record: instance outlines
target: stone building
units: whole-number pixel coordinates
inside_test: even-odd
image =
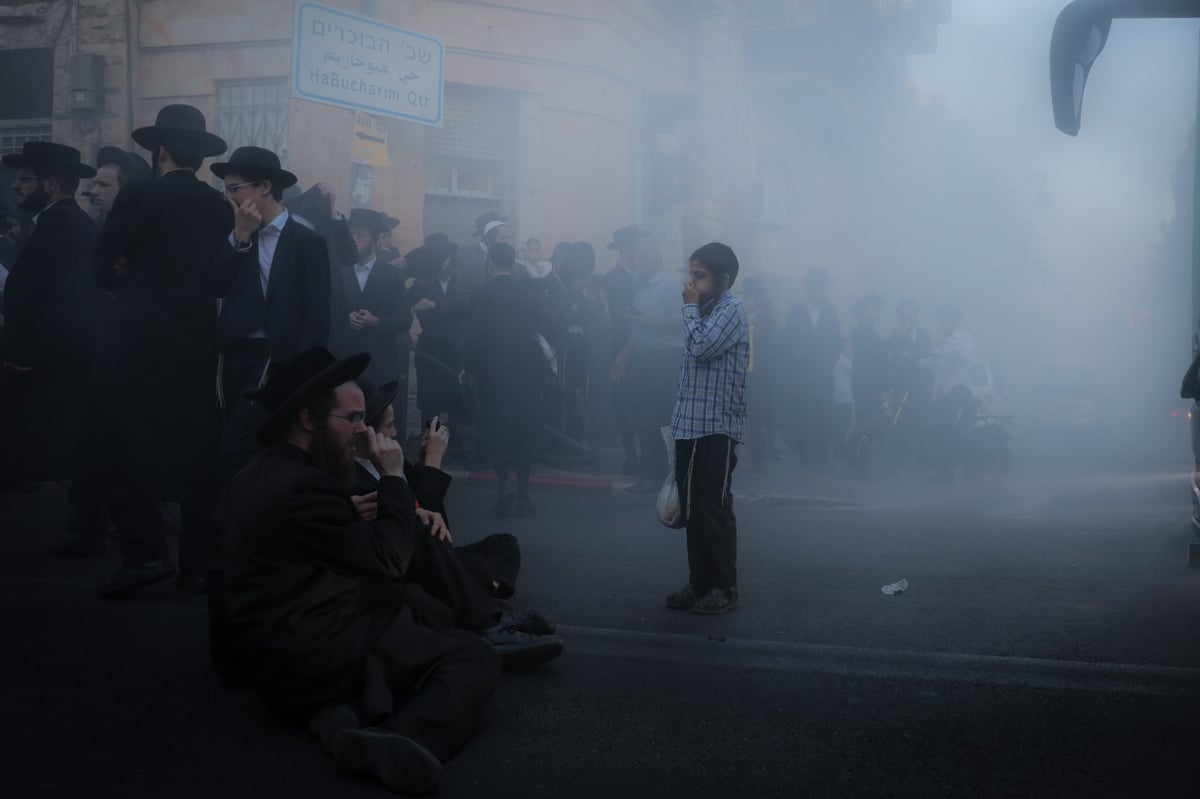
[[[355,147],[356,111],[295,97],[292,90],[294,27],[299,0],[9,0],[0,7],[0,151],[12,151],[28,138],[51,138],[78,146],[88,159],[104,144],[132,145],[127,134],[169,102],[187,102],[203,109],[213,130],[234,146],[253,143],[276,150],[305,187],[319,181],[334,187],[341,211],[368,204],[400,219],[394,240],[403,249],[438,229],[469,243],[476,215],[494,208],[512,217],[518,237],[592,241],[602,256],[611,230],[636,220],[656,231],[671,262],[678,263],[690,247],[714,238],[731,242],[748,263],[770,260],[772,272],[800,266],[785,261],[786,243],[797,235],[818,234],[843,212],[832,173],[844,166],[821,157],[822,137],[876,134],[907,100],[903,56],[932,47],[949,3],[944,0],[444,0],[324,0],[322,5],[434,37],[444,44],[444,102],[438,127],[381,117],[387,156],[367,165]]]

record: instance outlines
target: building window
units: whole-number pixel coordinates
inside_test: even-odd
[[[216,133],[228,143],[230,152],[241,146],[256,146],[266,148],[277,154],[283,165],[287,166],[288,125],[290,92],[288,79],[234,81],[218,81],[216,88]]]
[[[6,154],[20,151],[24,142],[31,141],[50,141],[52,134],[51,119],[26,119],[24,120],[8,120],[0,122],[0,154]]]
[[[517,96],[505,92],[462,85],[447,85],[445,95],[443,126],[425,131],[424,200],[425,233],[442,232],[459,241],[469,241],[474,230],[474,218],[487,211],[496,210],[511,216],[517,211],[512,202],[515,193],[517,110]]]

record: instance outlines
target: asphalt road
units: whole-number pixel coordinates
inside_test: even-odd
[[[517,526],[489,520],[490,497],[483,489],[456,485],[450,497],[459,541],[501,530],[520,532],[525,561],[518,600],[553,612],[563,626],[569,650],[555,664],[532,674],[506,676],[477,739],[448,765],[441,796],[536,797],[858,797],[1200,797],[1200,568],[1187,566],[1187,475],[1142,464],[1136,468],[1091,464],[1082,471],[1043,467],[986,490],[881,491],[848,508],[825,509],[739,503],[741,609],[714,619],[667,611],[661,599],[685,580],[683,536],[658,525],[646,498],[540,495],[537,517]],[[118,562],[55,562],[42,553],[67,513],[60,490],[0,497],[0,601],[5,609],[1,797],[381,797],[383,788],[341,776],[312,740],[271,720],[252,696],[228,692],[207,669],[204,603],[163,588],[127,603],[100,603],[90,591]],[[879,587],[905,578],[908,592],[885,597]],[[863,487],[846,485],[846,493],[862,499]]]

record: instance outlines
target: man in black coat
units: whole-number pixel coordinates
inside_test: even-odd
[[[236,149],[228,162],[212,164],[212,172],[223,181],[230,204],[236,207],[234,229],[217,253],[218,270],[235,273],[233,286],[222,302],[218,322],[220,402],[227,418],[221,446],[225,473],[231,476],[254,451],[254,436],[261,422],[263,410],[242,396],[265,382],[269,365],[287,361],[313,346],[327,346],[330,326],[330,267],[323,237],[294,219],[282,204],[283,190],[296,183],[296,176],[282,168],[276,154],[255,146]]]
[[[73,473],[78,414],[93,326],[103,298],[91,283],[89,271],[90,253],[96,230],[92,221],[73,199],[81,179],[93,176],[96,171],[80,162],[80,153],[72,147],[48,142],[26,142],[21,153],[3,156],[3,163],[18,170],[13,185],[20,209],[33,214],[33,229],[13,264],[5,286],[3,311],[5,332],[0,359],[0,439],[4,455],[0,459],[0,482],[32,482],[69,477]]]
[[[233,212],[222,195],[195,177],[204,159],[225,152],[225,142],[205,130],[204,114],[189,105],[168,105],[159,112],[154,125],[134,130],[133,140],[151,152],[157,180],[129,182],[122,190],[97,239],[93,265],[96,282],[116,296],[99,360],[103,380],[95,410],[93,454],[98,460],[121,544],[124,566],[97,591],[102,598],[118,598],[174,576],[176,570],[168,557],[163,520],[155,503],[181,502],[182,522],[179,561],[185,587],[196,589],[207,567],[212,542],[208,518],[218,489],[217,459],[220,417],[216,401],[216,300],[228,293],[235,276],[230,269],[221,270],[215,256],[233,228]]]
[[[472,294],[473,324],[464,353],[464,371],[474,383],[478,393],[481,421],[480,457],[486,462],[493,464],[498,478],[498,495],[495,508],[496,516],[530,516],[535,512],[529,496],[529,484],[532,464],[540,457],[542,434],[542,401],[551,374],[546,356],[538,341],[538,325],[543,317],[541,288],[537,281],[517,280],[513,275],[516,257],[515,249],[509,244],[496,244],[489,253],[487,266],[492,279]],[[509,476],[515,472],[516,492],[512,487]]]
[[[822,268],[810,268],[806,277],[807,296],[805,301],[792,306],[785,326],[784,337],[787,347],[794,353],[792,365],[794,383],[791,392],[794,416],[790,425],[791,442],[806,465],[822,467],[827,463],[833,439],[834,413],[833,368],[843,347],[840,325],[836,310],[828,301],[830,279],[828,271]]]
[[[439,628],[456,628],[476,631],[503,656],[506,667],[532,668],[556,657],[563,651],[562,641],[554,635],[556,624],[545,614],[534,609],[516,615],[505,601],[513,596],[520,568],[520,547],[515,535],[495,533],[470,544],[455,547],[450,534],[448,513],[445,501],[452,477],[440,469],[450,432],[435,419],[426,431],[417,463],[405,461],[403,474],[417,501],[418,514],[432,514],[430,536],[419,541],[419,554],[402,580],[363,581],[364,601],[371,606],[384,609],[400,604],[410,609],[423,624]],[[351,497],[359,518],[369,522],[378,516],[379,470],[370,459],[369,441],[362,437],[357,444],[357,474]],[[361,377],[357,382],[364,393],[367,425],[387,438],[396,438],[392,403],[398,384],[393,382],[377,388]]]
[[[209,598],[212,656],[215,669],[231,686],[255,688],[268,706],[289,719],[309,719],[309,727],[343,770],[373,775],[397,793],[425,793],[436,787],[444,762],[466,744],[476,728],[481,711],[497,685],[502,661],[490,647],[470,631],[434,630],[417,624],[406,609],[366,610],[361,599],[362,580],[403,580],[430,534],[418,523],[412,492],[404,479],[404,457],[398,443],[364,426],[364,395],[354,382],[370,358],[364,354],[339,362],[326,350],[316,348],[275,369],[256,397],[270,412],[258,436],[264,448],[235,477],[219,505],[221,568],[214,574]],[[371,462],[379,473],[377,519],[358,522],[346,486],[353,472],[356,440],[368,436]]]
[[[456,247],[444,237],[434,233],[414,255],[410,254],[408,269],[416,278],[411,291],[412,311],[419,321],[421,329],[414,358],[417,378],[417,404],[424,419],[440,416],[444,420],[457,417],[464,411],[457,374],[461,369],[462,348],[470,309],[470,293],[458,274],[454,256]]]
[[[412,318],[406,290],[404,272],[396,267],[380,262],[377,255],[379,236],[386,228],[386,218],[379,211],[358,208],[352,209],[348,222],[357,250],[356,263],[337,266],[333,280],[330,349],[341,357],[365,351],[372,356],[365,376],[377,385],[393,380],[401,381],[401,390],[396,403],[397,425],[403,438],[407,428],[408,381]]]

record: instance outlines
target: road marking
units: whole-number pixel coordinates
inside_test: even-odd
[[[794,673],[814,673],[885,679],[931,680],[1110,693],[1188,697],[1200,696],[1200,669],[1181,667],[1004,656],[897,650],[731,638],[718,641],[691,635],[560,625],[559,629],[567,641],[567,653],[609,657],[625,657],[663,662],[771,669]]]
[[[662,633],[584,626],[558,625],[571,655],[626,658],[693,665],[698,662],[721,666],[768,669],[797,674],[814,673],[853,677],[942,681],[1123,694],[1183,697],[1200,697],[1200,668],[890,649],[732,638],[717,640],[679,633]],[[37,585],[93,589],[96,583],[71,579],[0,574],[0,586]],[[170,602],[159,605],[159,610],[190,616],[207,615],[204,603]],[[123,603],[101,603],[112,608]]]

